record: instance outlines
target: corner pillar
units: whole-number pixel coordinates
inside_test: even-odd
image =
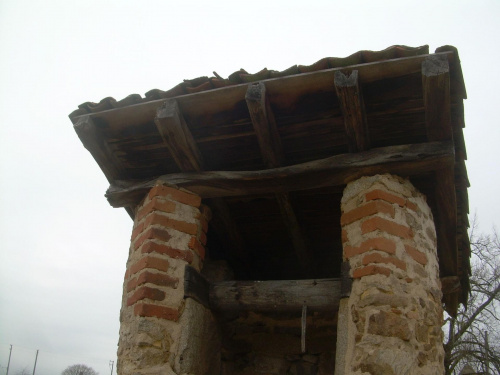
[[[206,234],[210,217],[210,209],[202,204],[200,197],[187,191],[157,184],[149,192],[136,211],[124,283],[123,298],[120,316],[120,332],[117,370],[119,375],[146,374],[174,375],[183,373],[200,374],[210,373],[202,366],[218,367],[216,358],[200,350],[195,362],[188,348],[200,349],[198,343],[193,341],[191,333],[196,330],[196,336],[202,338],[216,336],[216,325],[211,312],[193,300],[184,298],[184,274],[187,263],[200,272],[205,255]]]
[[[443,315],[434,223],[431,211],[424,196],[416,190],[409,181],[390,175],[378,175],[370,177],[363,177],[347,185],[341,203],[342,215],[341,219],[344,262],[349,262],[353,282],[351,295],[341,301],[337,350],[336,375],[357,374],[385,375],[408,374],[417,375],[444,374],[444,352],[442,342],[442,331]]]

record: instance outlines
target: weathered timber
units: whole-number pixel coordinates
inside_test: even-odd
[[[158,108],[155,119],[155,123],[165,143],[176,163],[182,171],[198,171],[202,170],[202,158],[195,141],[180,111],[176,99],[168,99],[162,106]]]
[[[208,308],[210,307],[209,296],[210,283],[192,267],[188,265],[185,266],[184,285],[184,298],[189,297],[204,305],[204,306]]]
[[[422,63],[429,55],[419,55],[417,56],[376,62],[318,71],[265,80],[266,88],[278,99],[289,96],[299,97],[314,92],[323,92],[333,90],[334,77],[335,71],[357,70],[360,82],[367,83],[390,78],[399,77],[420,72]],[[233,86],[175,97],[180,107],[189,111],[190,116],[210,115],[234,108],[239,102],[243,101],[247,91],[247,84]],[[136,105],[105,111],[90,115],[102,119],[114,131],[119,131],[138,124],[147,122],[155,117],[157,109],[165,100],[164,99],[141,103]],[[453,52],[442,52],[433,56],[445,56],[450,62],[456,58]]]
[[[106,196],[111,206],[118,207],[137,203],[152,186],[159,181],[174,186],[183,187],[205,198],[276,193],[342,185],[366,175],[372,175],[380,173],[392,173],[404,176],[410,176],[432,171],[453,165],[454,159],[454,148],[452,142],[434,142],[377,148],[358,153],[338,155],[297,165],[258,171],[216,171],[181,173],[165,175],[153,180],[139,182],[133,181],[115,181],[106,192]]]
[[[224,311],[250,310],[255,311],[291,311],[301,312],[305,304],[310,311],[329,311],[333,312],[338,309],[340,298],[340,279],[312,279],[310,280],[262,281],[229,281],[213,283],[210,287],[210,305],[213,310]]]
[[[268,168],[276,168],[282,166],[285,158],[279,134],[276,125],[273,113],[266,95],[266,88],[263,82],[259,82],[254,84],[249,84],[245,98],[264,162]],[[294,250],[304,275],[310,274],[311,262],[308,252],[305,240],[299,225],[288,194],[286,193],[277,193],[275,196],[281,211],[283,220],[289,234]]]
[[[461,288],[460,278],[457,276],[447,276],[441,278],[441,289],[443,294],[445,295],[454,293],[459,291]]]
[[[452,139],[453,134],[451,124],[450,87],[450,77],[448,60],[443,56],[435,55],[437,56],[430,56],[422,62],[422,82],[425,112],[425,116],[427,133],[429,141],[440,141]]]
[[[74,128],[77,134],[84,146],[91,154],[102,170],[110,183],[115,180],[125,178],[125,173],[120,162],[114,155],[100,133],[93,120],[89,114],[78,118],[74,124]]]
[[[346,261],[343,261],[341,267],[341,298],[349,297],[351,293],[352,287],[352,279],[350,276],[350,262]]]
[[[359,83],[357,70],[353,70],[349,76],[346,75],[340,71],[335,71],[335,88],[343,116],[348,144],[350,152],[356,152],[368,150],[370,148],[368,130],[366,121],[366,117],[361,89]]]
[[[266,95],[266,89],[264,83],[258,82],[257,84],[249,84],[245,97],[252,122],[258,141],[265,164],[269,168],[275,168],[283,165],[284,159],[284,153],[272,110],[270,108],[268,99]]]

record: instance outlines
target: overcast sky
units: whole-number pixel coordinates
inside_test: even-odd
[[[450,44],[458,48],[469,98],[465,104],[467,166],[472,187],[469,191],[471,214],[477,211],[482,231],[489,231],[498,220],[496,214],[500,207],[498,155],[500,128],[498,121],[498,100],[500,49],[500,1],[406,1],[348,1],[205,1],[40,1],[0,0],[0,375],[5,374],[11,343],[13,347],[10,372],[14,374],[26,366],[32,373],[36,350],[40,349],[36,374],[57,375],[67,366],[76,363],[86,363],[102,374],[110,373],[109,360],[116,361],[121,293],[132,222],[124,210],[111,208],[103,196],[108,184],[97,165],[78,139],[67,116],[84,101],[98,102],[107,95],[119,99],[133,93],[143,94],[153,88],[168,89],[185,79],[216,73],[224,77],[241,68],[253,73],[265,68],[281,70],[295,64],[309,65],[326,56],[343,57],[362,49],[379,50],[395,44],[414,46],[429,44],[431,52],[441,45]]]

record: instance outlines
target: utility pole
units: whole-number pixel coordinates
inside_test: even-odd
[[[39,350],[37,349],[35,361],[33,371],[33,375],[35,375],[35,373],[37,361],[38,354]]]
[[[113,374],[114,362],[113,360],[110,360],[109,364],[111,368],[111,375]]]
[[[10,350],[8,362],[6,375],[8,375],[9,371],[11,357],[12,349],[12,343],[10,346]]]

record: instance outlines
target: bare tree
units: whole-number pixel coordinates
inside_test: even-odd
[[[456,317],[447,319],[447,333],[445,339],[445,366],[447,375],[457,374],[466,367],[472,368],[475,374],[500,374],[500,251],[500,241],[496,231],[491,235],[481,234],[477,236],[475,232],[476,226],[474,222],[470,238],[472,255],[471,260],[470,294],[467,307],[461,306]]]
[[[63,375],[97,375],[99,374],[95,370],[88,366],[81,364],[76,364],[68,367],[60,374]]]

